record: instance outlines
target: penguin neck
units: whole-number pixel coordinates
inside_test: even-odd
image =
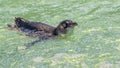
[[[55,28],[53,32],[53,35],[58,36],[56,35],[66,34],[67,33],[67,29],[63,28],[62,28],[59,26]]]
[[[58,34],[59,36],[59,31],[58,27],[56,27],[53,32],[53,35],[57,36]]]

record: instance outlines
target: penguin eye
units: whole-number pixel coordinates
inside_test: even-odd
[[[63,23],[65,24],[61,25],[65,28],[67,27],[67,24]]]

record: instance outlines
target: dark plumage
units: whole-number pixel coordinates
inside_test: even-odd
[[[61,34],[66,34],[69,30],[75,28],[73,27],[77,26],[77,23],[70,20],[65,20],[61,22],[60,23],[57,27],[55,27],[48,25],[44,23],[38,22],[34,22],[28,21],[23,18],[17,17],[19,18],[15,18],[14,22],[15,20],[15,25],[9,25],[8,23],[8,28],[13,30],[17,30],[22,32],[26,34],[24,35],[35,37],[39,37],[39,40],[37,40],[31,43],[31,45],[33,45],[37,42],[41,41],[41,39],[44,40],[48,39],[52,37],[57,36]]]
[[[15,25],[8,25],[9,29],[16,30],[26,33],[26,35],[30,36],[41,37],[45,35],[49,35],[54,36],[61,34],[66,34],[67,33],[69,28],[72,28],[78,24],[70,20],[66,20],[62,21],[57,27],[55,27],[39,22],[34,22],[28,21],[22,18],[18,17],[19,18],[15,18],[14,22],[15,20]]]

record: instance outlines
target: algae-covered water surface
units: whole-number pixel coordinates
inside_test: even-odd
[[[0,0],[0,68],[119,68],[120,66],[120,0]],[[56,38],[45,41],[40,42],[29,48],[25,48],[23,45],[27,43],[29,43],[39,38],[34,38],[25,36],[23,33],[15,31],[8,30],[7,28],[7,24],[14,24],[14,17],[22,17],[28,20],[33,21],[38,21],[43,22],[50,25],[56,26],[62,21],[68,19],[78,22],[78,26],[74,28],[74,30],[73,34],[63,38],[57,37]]]

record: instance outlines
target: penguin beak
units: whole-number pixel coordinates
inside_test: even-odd
[[[75,26],[79,25],[75,22],[73,23],[71,24]]]
[[[72,22],[74,23],[70,23],[70,27],[74,27],[78,25],[76,22]]]

